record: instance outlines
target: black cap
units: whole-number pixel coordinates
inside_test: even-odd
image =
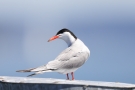
[[[64,28],[62,29],[59,31],[58,31],[56,35],[61,34],[65,32],[69,32],[76,40],[78,38],[74,35],[75,34],[68,29]]]

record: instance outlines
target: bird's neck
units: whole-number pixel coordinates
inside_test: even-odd
[[[72,36],[68,37],[62,39],[67,43],[68,47],[69,47],[77,40]]]

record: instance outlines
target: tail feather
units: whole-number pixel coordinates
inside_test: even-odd
[[[20,70],[15,71],[17,72],[30,72],[34,69],[36,68],[30,68],[32,69]]]
[[[36,72],[27,76],[28,77],[35,76],[33,75],[41,74],[45,72],[49,72],[47,71],[40,71]]]
[[[28,77],[33,76],[39,74],[41,74],[45,72],[51,72],[57,70],[55,68],[53,69],[47,69],[46,65],[44,65],[36,68],[32,68],[24,70],[18,70],[15,72],[34,72],[34,73],[27,76]]]
[[[34,73],[29,75],[26,77],[30,77],[36,75],[38,74]]]

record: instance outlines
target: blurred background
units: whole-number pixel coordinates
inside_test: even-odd
[[[25,69],[36,67],[46,64],[49,61],[55,59],[58,54],[67,47],[66,43],[61,40],[56,40],[52,42],[47,42],[48,39],[56,34],[59,30],[63,28],[67,28],[74,32],[76,36],[82,40],[89,48],[91,51],[91,55],[88,61],[79,69],[75,73],[75,79],[78,80],[104,81],[113,82],[135,83],[135,78],[134,80],[135,74],[135,0],[71,0],[59,0],[55,1],[43,0],[0,0],[0,76],[13,76],[24,77],[32,73],[19,73],[15,72],[16,70]],[[58,74],[60,73],[45,73],[41,75],[33,76],[40,78],[53,78],[66,79],[66,75]]]

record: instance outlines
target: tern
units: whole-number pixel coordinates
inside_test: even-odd
[[[59,31],[58,31],[56,35],[49,39],[48,42],[49,42],[56,39],[61,39],[65,41],[67,43],[68,47],[69,48],[67,48],[57,56],[54,60],[50,61],[46,64],[42,66],[35,68],[28,69],[24,70],[19,70],[16,72],[35,72],[27,77],[31,76],[44,73],[45,72],[58,72],[64,74],[66,74],[67,78],[68,81],[69,79],[69,78],[68,74],[71,73],[72,79],[72,80],[76,79],[74,77],[74,72],[86,62],[90,55],[90,51],[86,45],[78,38],[76,37],[74,33],[69,30],[69,29],[64,28]]]

